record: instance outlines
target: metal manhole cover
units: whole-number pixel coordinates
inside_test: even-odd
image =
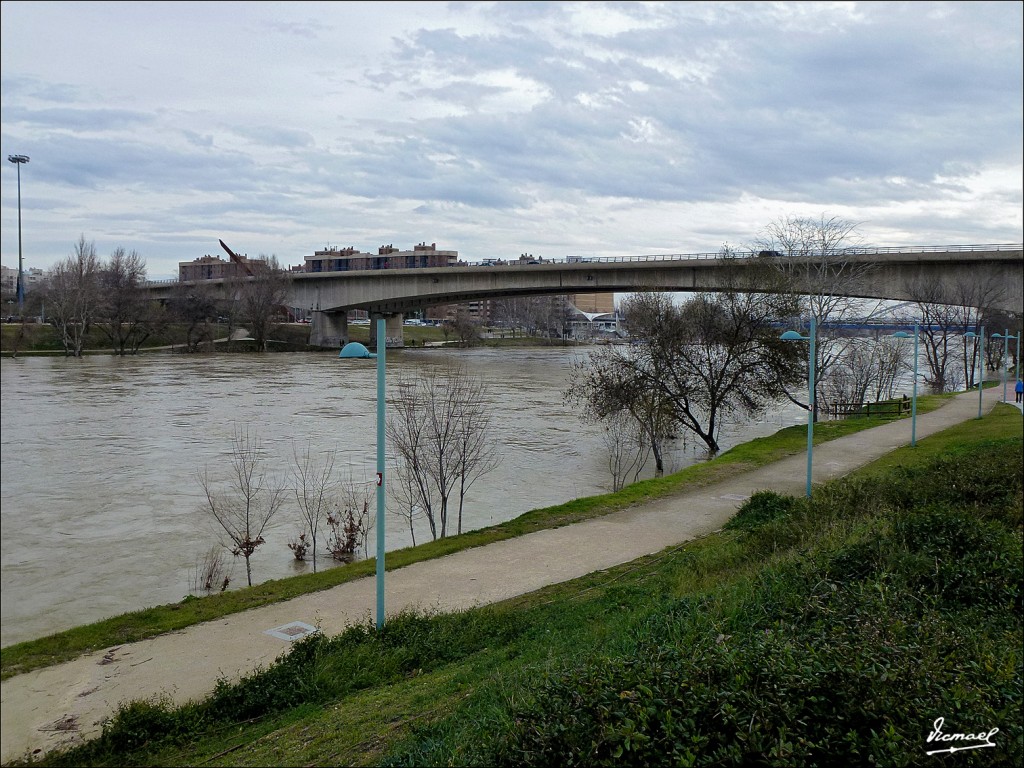
[[[316,627],[302,622],[296,621],[269,630],[265,630],[264,633],[283,640],[291,641],[319,631]]]

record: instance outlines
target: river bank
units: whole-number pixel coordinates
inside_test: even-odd
[[[696,464],[665,476],[634,483],[617,492],[579,498],[562,504],[532,510],[507,521],[434,542],[388,551],[387,568],[396,569],[456,552],[602,516],[706,486],[801,453],[806,446],[806,429],[800,425],[781,429],[768,436],[742,442],[712,460]],[[269,605],[373,575],[376,561],[370,559],[316,573],[265,582],[254,587],[186,600],[126,614],[35,640],[0,649],[0,678],[67,659],[114,642],[138,640],[262,605]],[[876,418],[821,423],[815,431],[815,444],[824,443],[878,426],[886,422]],[[922,397],[919,410],[922,415],[941,407],[952,395]]]
[[[64,714],[83,733],[96,733],[96,727],[86,725],[97,720],[95,706],[110,706],[115,702],[150,697],[149,691],[164,690],[176,700],[194,698],[195,693],[180,672],[187,667],[209,682],[210,677],[224,675],[237,664],[240,673],[271,661],[279,651],[262,628],[297,620],[322,627],[327,636],[339,631],[338,622],[365,622],[364,611],[359,605],[372,605],[372,589],[365,588],[373,579],[364,579],[361,586],[353,581],[349,599],[335,590],[310,595],[314,602],[303,608],[299,602],[284,603],[266,615],[253,611],[240,615],[239,622],[229,621],[207,622],[205,630],[195,630],[228,633],[238,630],[241,634],[230,641],[227,634],[218,640],[201,637],[191,632],[172,634],[154,641],[154,645],[119,645],[109,651],[110,661],[97,670],[95,657],[84,657],[81,663],[81,677],[69,669],[55,670],[52,684],[47,676],[24,680],[37,698],[40,694],[55,699],[60,712],[38,702],[31,707],[20,707],[17,691],[25,686],[13,686],[14,681],[5,684],[5,742],[5,756],[14,756],[10,750],[24,730],[18,723],[18,717],[24,715],[34,722],[55,712]],[[400,611],[406,606],[446,610],[459,609],[459,595],[465,592],[470,604],[491,601],[483,596],[491,586],[506,597],[528,584],[536,572],[542,580],[549,578],[539,574],[541,562],[560,570],[565,566],[582,568],[584,573],[610,566],[608,550],[611,543],[631,547],[635,538],[642,547],[654,546],[648,552],[656,552],[673,542],[673,535],[665,535],[666,525],[690,526],[687,539],[701,531],[710,533],[720,527],[723,521],[715,519],[714,509],[721,507],[727,520],[752,492],[767,487],[774,488],[782,481],[782,491],[800,494],[803,484],[804,461],[797,448],[789,459],[766,467],[760,472],[741,472],[737,482],[715,482],[717,473],[713,472],[690,488],[690,495],[669,494],[659,503],[641,505],[576,526],[559,526],[551,532],[540,531],[533,535],[552,539],[550,556],[534,559],[540,539],[523,536],[517,538],[518,545],[530,553],[526,560],[507,551],[500,557],[491,551],[493,547],[475,547],[461,553],[477,564],[474,568],[466,564],[456,567],[454,560],[441,558],[432,562],[451,576],[453,567],[460,574],[474,573],[476,579],[431,577],[414,567],[398,567],[389,578],[392,611]],[[888,466],[905,461],[913,463],[948,453],[958,437],[940,437],[945,422],[964,423],[973,439],[990,442],[998,434],[1007,435],[1020,434],[1020,414],[1009,407],[1004,407],[997,419],[974,420],[975,399],[970,394],[957,399],[958,407],[947,406],[932,413],[923,415],[919,429],[921,441],[912,453],[893,457]],[[643,581],[652,579],[656,573],[667,574],[665,553],[654,558],[649,576],[642,576],[649,570],[641,560],[627,568],[596,574],[589,585],[581,585],[580,598],[572,585],[542,594],[530,605],[543,606],[558,601],[558,594],[565,594],[570,602],[563,608],[556,608],[556,613],[567,617],[577,613],[571,605],[586,605],[588,593],[596,597],[605,592],[604,582],[615,582],[609,595],[613,602],[627,600],[617,611],[606,605],[599,610],[605,616],[626,616],[644,601],[640,593],[648,588],[652,595],[662,595],[666,590],[652,582],[644,586]],[[887,456],[896,446],[907,443],[909,425],[905,422],[896,422],[825,444],[820,449],[820,460],[815,477],[816,485],[848,472],[874,457]],[[320,759],[311,756],[321,737],[308,733],[303,727],[302,745],[293,745],[303,751],[304,763],[319,764]],[[504,636],[486,641],[487,646],[502,658],[533,658],[521,650],[506,657],[503,650],[510,640]],[[220,764],[232,764],[232,757],[223,757],[229,744],[213,745],[198,748],[204,761],[220,751]],[[684,571],[698,577],[702,592],[707,589],[706,575],[694,574],[695,556],[688,550],[682,553]],[[728,538],[715,545],[709,538],[709,547],[721,547],[722,563],[736,564],[736,555]],[[287,740],[289,716],[282,711],[274,713],[273,718],[284,717],[286,722],[279,723],[285,730],[273,738],[273,743],[283,745]],[[67,742],[68,737],[75,738],[75,734],[54,732],[41,737],[37,730],[35,740],[46,738],[50,744]],[[456,616],[452,638],[475,636],[462,624],[464,620]],[[592,619],[584,621],[586,645],[604,633],[595,633],[595,625]],[[424,682],[430,681],[434,664],[425,658],[417,664],[423,667],[416,675],[427,673]],[[256,739],[249,735],[238,743],[260,748],[255,742],[268,746],[265,738]],[[399,720],[411,717],[410,723],[419,719],[419,706],[412,706]],[[344,738],[340,730],[333,738],[323,734],[329,748],[337,748],[336,738]],[[434,648],[451,648],[458,656],[460,644],[446,642]],[[156,682],[156,688],[146,687],[161,679],[161,675],[171,675],[174,684]],[[274,684],[254,682],[264,693],[274,690]],[[702,514],[693,519],[679,513],[685,510],[700,510]],[[541,622],[550,632],[557,628],[550,616]],[[421,593],[424,588],[441,590],[432,599]],[[209,662],[218,668],[215,676],[202,671]],[[550,649],[557,635],[544,636],[544,647]],[[231,654],[231,660],[216,658],[217,648]],[[643,544],[644,532],[648,530],[656,537],[648,544]],[[319,710],[337,717],[340,711],[333,706]],[[378,706],[363,700],[362,705],[381,715]],[[523,562],[533,562],[537,567],[523,573]],[[772,548],[778,556],[780,543],[777,534],[773,534],[775,543]],[[642,578],[636,585],[632,585],[632,572],[639,572]],[[686,471],[708,471],[713,465],[707,464]],[[798,542],[785,545],[793,546],[806,557],[804,547]],[[508,615],[524,616],[522,604]],[[640,522],[642,517],[652,515],[650,528]],[[402,621],[397,621],[393,632],[403,633]],[[395,691],[384,698],[402,698],[401,691]],[[557,538],[568,536],[572,544],[558,543]],[[511,568],[517,575],[503,574],[499,568]],[[822,516],[816,513],[807,518],[812,521],[821,521]],[[240,653],[258,654],[248,660],[239,657]],[[593,526],[593,535],[582,535],[587,526]],[[278,756],[278,762],[293,762],[291,753],[288,759]],[[67,689],[69,678],[81,682]],[[840,511],[833,519],[840,520],[848,516]],[[578,648],[584,636],[569,644]],[[481,671],[488,680],[494,675],[485,669]],[[631,598],[625,599],[622,589],[630,590]],[[996,398],[990,397],[985,399],[990,408]],[[433,702],[442,693],[427,696]],[[300,723],[307,717],[296,711]],[[755,552],[754,563],[764,559]],[[344,719],[354,714],[346,708]],[[337,755],[333,761],[324,757],[325,762],[338,763]],[[627,536],[621,533],[626,530],[637,533]],[[151,682],[140,687],[143,677]],[[663,607],[654,612],[665,616]],[[364,732],[357,740],[361,742],[367,737]],[[355,764],[350,757],[341,762]],[[376,657],[383,648],[369,654]],[[637,556],[622,554],[627,560]],[[478,622],[473,625],[479,630],[483,626]],[[58,678],[66,681],[63,685],[57,683]],[[513,679],[502,674],[503,681]],[[77,697],[80,686],[84,694]],[[617,631],[612,635],[626,637]],[[591,563],[591,554],[598,559]],[[261,726],[261,735],[268,731]],[[401,640],[391,639],[389,645]],[[566,558],[568,552],[577,553]],[[198,655],[195,649],[204,649]],[[961,471],[958,476],[967,476]]]

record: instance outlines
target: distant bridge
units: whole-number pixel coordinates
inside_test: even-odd
[[[524,296],[642,291],[646,290],[679,292],[712,291],[746,287],[735,284],[744,267],[764,263],[764,258],[787,258],[749,254],[738,258],[724,258],[718,253],[607,257],[571,257],[537,263],[471,264],[466,266],[307,273],[290,273],[291,289],[288,305],[313,311],[312,345],[337,347],[348,341],[347,312],[356,308],[387,317],[387,346],[402,346],[402,314],[435,305]],[[1001,299],[993,309],[1024,313],[1024,245],[983,245],[845,249],[837,257],[849,264],[870,264],[873,269],[842,293],[856,298],[912,300],[908,288],[917,281],[939,281],[950,285],[978,280],[995,280],[1006,287]],[[151,289],[158,293],[172,284],[152,284]]]

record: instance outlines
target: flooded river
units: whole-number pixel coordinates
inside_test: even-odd
[[[203,496],[196,474],[206,469],[212,479],[227,478],[235,429],[246,427],[261,439],[270,466],[283,475],[292,472],[294,450],[338,450],[336,473],[371,484],[375,473],[375,367],[372,361],[339,361],[335,353],[191,356],[154,354],[124,359],[111,357],[3,359],[0,363],[0,512],[2,528],[2,646],[136,609],[179,601],[188,593],[196,562],[218,538],[198,509]],[[513,518],[529,510],[609,490],[611,482],[599,428],[585,425],[561,399],[573,361],[586,349],[406,350],[387,356],[388,385],[399,375],[458,359],[489,388],[501,465],[472,486],[463,527],[470,530]],[[290,502],[276,518],[252,561],[254,582],[289,576],[312,567],[294,560],[286,544],[295,536],[299,513]],[[723,448],[802,420],[801,412],[786,410],[772,419],[721,435]],[[407,524],[398,517],[387,520],[387,549],[410,545]],[[667,460],[671,470],[703,458],[693,443],[675,446]],[[245,584],[244,563],[234,566],[233,587]]]

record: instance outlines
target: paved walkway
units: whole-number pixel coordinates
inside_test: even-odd
[[[206,696],[219,678],[235,679],[273,661],[291,642],[287,624],[319,625],[328,635],[340,632],[349,624],[371,618],[375,603],[375,579],[371,577],[143,641],[108,649],[63,664],[13,677],[0,685],[0,761],[7,762],[34,750],[46,751],[99,733],[103,719],[115,712],[120,702],[166,695],[178,703]],[[451,610],[495,602],[629,561],[720,529],[747,496],[765,488],[799,496],[805,492],[807,454],[801,453],[721,483],[638,506],[611,515],[552,530],[546,530],[405,567],[386,574],[386,600],[389,613],[411,608]],[[816,485],[845,474],[909,442],[911,423],[907,418],[815,447],[813,481]],[[974,392],[958,396],[937,411],[917,417],[918,440],[978,415],[978,394]],[[986,389],[983,410],[989,411],[1001,397],[1001,389]]]

